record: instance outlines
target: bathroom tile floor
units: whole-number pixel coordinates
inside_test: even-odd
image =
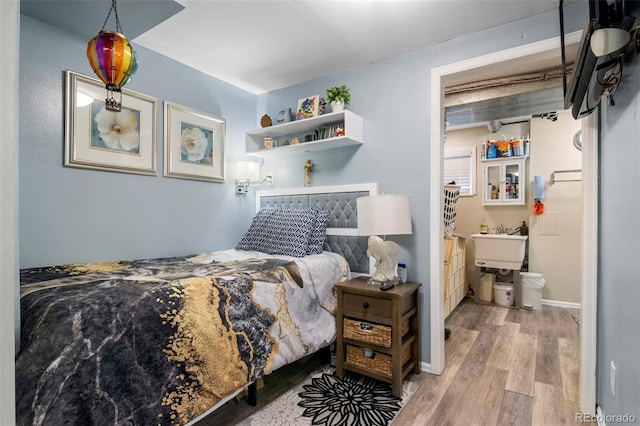
[[[466,297],[448,317],[445,323],[452,333],[445,345],[446,367],[440,376],[428,374],[413,375],[408,379],[420,382],[420,387],[396,419],[393,425],[549,425],[576,424],[576,417],[579,412],[579,326],[574,317],[580,310],[545,305],[539,310],[516,310],[484,302],[476,304]]]

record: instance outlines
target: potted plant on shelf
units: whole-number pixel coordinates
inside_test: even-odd
[[[329,88],[326,92],[327,96],[327,100],[330,102],[333,113],[334,112],[342,111],[344,109],[345,105],[349,103],[351,98],[350,91],[349,87],[345,85],[336,86]]]

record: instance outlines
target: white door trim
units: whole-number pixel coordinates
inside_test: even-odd
[[[443,242],[444,234],[443,211],[444,200],[443,181],[443,169],[444,159],[443,154],[444,134],[444,93],[443,76],[452,73],[445,67],[432,69],[431,76],[431,170],[430,211],[430,346],[430,372],[434,374],[441,374],[444,368],[445,355],[444,340],[444,318],[443,314],[444,294],[443,286],[444,278],[444,265]]]
[[[582,285],[581,289],[580,368],[580,411],[589,414],[596,414],[596,368],[597,346],[597,305],[598,213],[598,201],[599,197],[598,188],[598,123],[599,107],[598,110],[582,120],[582,195],[583,203],[582,232]]]
[[[431,163],[430,228],[430,323],[431,374],[441,374],[445,365],[443,302],[443,290],[444,276],[443,239],[444,233],[442,216],[443,206],[443,153],[444,131],[444,90],[446,78],[455,74],[494,64],[517,60],[527,56],[558,51],[561,42],[559,37],[542,41],[431,69]],[[595,317],[596,275],[597,233],[593,232],[597,227],[597,125],[587,118],[586,128],[583,132],[583,196],[584,217],[583,224],[583,255],[585,260],[591,259],[591,261],[583,261],[582,294],[582,319],[589,319],[581,324],[581,387],[580,391],[581,409],[591,414],[594,410],[585,410],[585,407],[594,407],[595,395]],[[570,44],[579,42],[582,32],[575,32],[565,36],[565,43]],[[585,145],[593,148],[596,152],[585,153]]]

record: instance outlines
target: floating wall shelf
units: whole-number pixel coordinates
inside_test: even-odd
[[[262,128],[246,132],[245,134],[246,154],[263,157],[295,154],[330,149],[361,145],[363,141],[363,118],[348,110],[340,112],[333,112],[314,117]],[[306,135],[316,135],[318,130],[340,124],[344,127],[344,135],[304,142]],[[264,137],[272,137],[276,142],[276,148],[264,148]],[[294,138],[298,138],[299,144],[282,145],[286,139],[290,141]]]

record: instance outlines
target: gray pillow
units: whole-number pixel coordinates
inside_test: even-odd
[[[264,212],[260,210],[253,219],[250,228],[235,249],[260,251],[269,254],[303,257],[307,254],[310,236],[318,214],[317,210],[309,208],[297,209],[269,209]]]
[[[316,219],[314,223],[313,228],[310,235],[309,242],[307,250],[307,255],[318,254],[323,252],[326,239],[326,230],[329,214],[329,210],[318,209],[314,209],[317,213]]]

